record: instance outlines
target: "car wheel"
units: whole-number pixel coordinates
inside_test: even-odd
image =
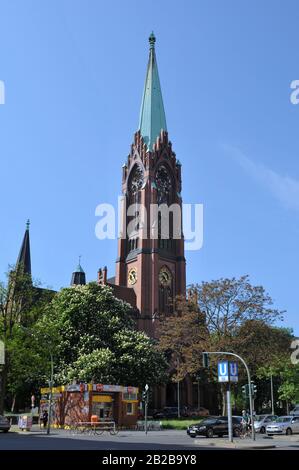
[[[189,435],[191,438],[195,438],[197,436],[195,434],[191,434]]]
[[[286,435],[292,435],[292,429],[291,428],[287,428],[286,433]]]
[[[213,429],[211,428],[207,430],[206,437],[208,438],[212,438],[214,434],[213,431]]]
[[[240,430],[241,429],[236,428],[233,433],[234,437],[240,437],[240,433],[241,435]]]
[[[260,430],[261,435],[262,434],[265,434],[266,431],[264,426],[262,426]]]
[[[269,433],[266,435],[270,437],[273,436],[273,434],[269,434]]]
[[[217,438],[218,436],[219,438],[223,437],[223,434],[217,434]]]
[[[8,433],[10,431],[8,430],[3,430],[4,433]]]

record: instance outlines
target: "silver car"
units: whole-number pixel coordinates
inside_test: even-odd
[[[7,432],[10,430],[10,424],[9,420],[5,417],[0,415],[0,430],[6,433]]]
[[[276,434],[281,434],[290,435],[294,433],[299,433],[299,416],[282,416],[284,417],[279,417],[274,421],[270,423],[266,426],[266,431],[269,436]]]
[[[292,415],[299,416],[299,404],[296,404],[293,410],[291,410],[290,415]]]
[[[277,419],[277,416],[275,415],[267,414],[263,414],[261,415],[256,415],[254,418],[254,428],[256,433],[266,434],[266,426]]]

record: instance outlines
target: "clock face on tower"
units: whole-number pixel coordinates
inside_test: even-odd
[[[136,165],[136,166],[131,177],[129,186],[129,190],[132,195],[136,194],[142,187],[143,186],[144,178],[143,169],[138,165]]]
[[[171,284],[172,279],[172,275],[169,269],[165,266],[163,267],[162,267],[159,273],[159,280],[160,284],[164,287],[170,286]]]
[[[172,179],[167,169],[164,165],[161,165],[158,169],[156,173],[156,182],[158,194],[158,203],[166,202],[170,193],[172,185]]]
[[[128,284],[130,285],[134,285],[137,281],[137,269],[138,268],[134,267],[130,269],[128,273]]]

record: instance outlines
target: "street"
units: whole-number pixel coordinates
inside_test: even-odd
[[[70,432],[62,430],[51,430],[50,436],[47,436],[45,432],[38,429],[34,429],[30,432],[21,432],[15,426],[8,434],[0,433],[0,450],[178,450],[196,450],[237,449],[278,449],[299,450],[299,435],[287,436],[268,437],[263,435],[257,435],[255,443],[249,439],[241,440],[236,438],[234,443],[229,443],[227,438],[214,438],[208,439],[204,437],[200,437],[193,439],[188,437],[185,431],[166,430],[160,431],[150,431],[146,436],[144,432],[138,431],[120,431],[118,435],[112,437],[108,432],[100,436],[77,434],[71,434]]]

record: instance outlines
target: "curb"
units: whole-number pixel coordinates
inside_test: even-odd
[[[277,445],[273,444],[255,445],[251,445],[245,446],[247,445],[242,446],[235,443],[228,443],[230,442],[224,443],[218,443],[214,442],[216,443],[209,443],[208,446],[210,447],[214,447],[226,449],[247,450],[245,449],[252,450],[256,450],[273,449],[277,447]],[[197,443],[199,448],[200,447],[201,447],[199,443]]]

